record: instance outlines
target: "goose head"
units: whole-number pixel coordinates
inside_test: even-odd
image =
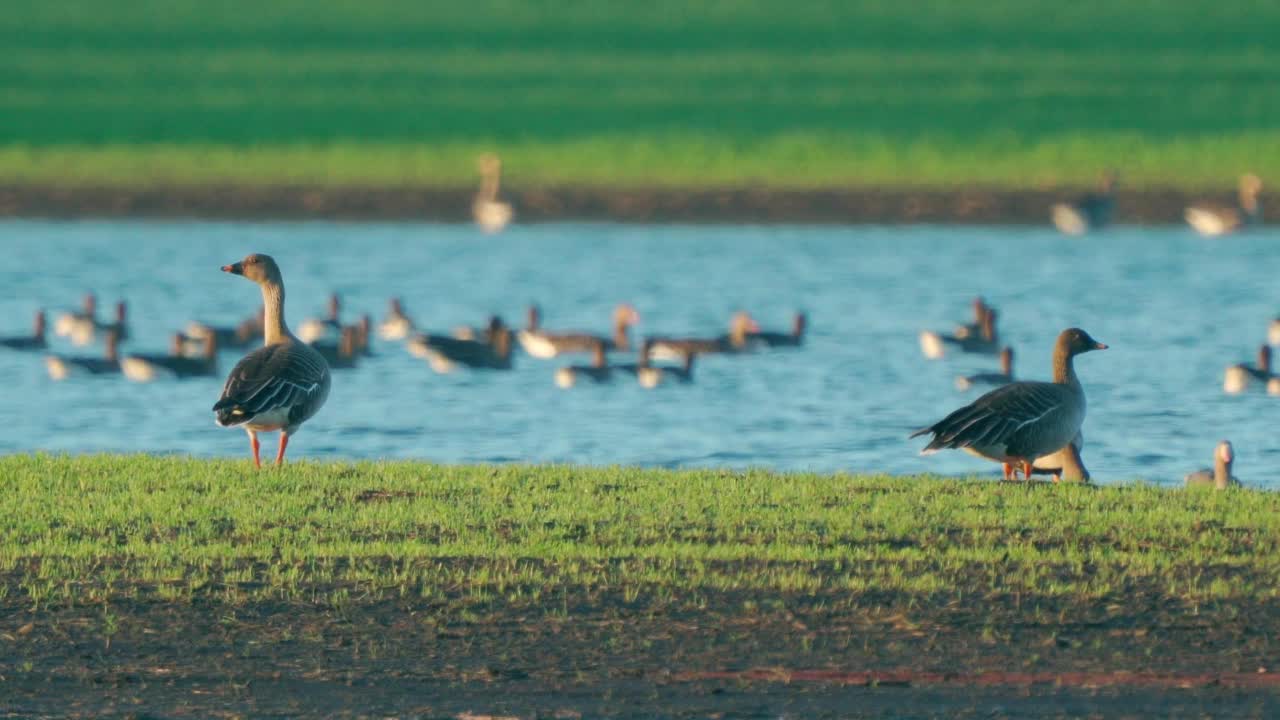
[[[1057,351],[1070,357],[1096,350],[1105,350],[1109,346],[1095,340],[1085,331],[1079,328],[1069,328],[1061,332],[1057,341]]]
[[[240,275],[260,285],[276,285],[281,284],[282,278],[279,268],[272,257],[264,254],[255,253],[247,256],[241,261],[227,265],[221,267],[223,271],[236,275]]]
[[[636,308],[628,303],[622,303],[615,308],[613,316],[615,326],[621,328],[625,328],[639,323],[640,316]]]

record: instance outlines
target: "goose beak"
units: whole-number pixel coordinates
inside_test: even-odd
[[[239,261],[233,264],[221,266],[221,271],[237,275],[243,275],[243,265]]]
[[[1095,341],[1093,348],[1095,350],[1106,350],[1109,346],[1103,343]]]

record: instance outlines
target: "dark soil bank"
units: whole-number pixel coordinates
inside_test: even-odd
[[[906,223],[1047,224],[1051,204],[1074,196],[1065,191],[974,189],[940,190],[912,189],[847,189],[807,190],[731,189],[713,190],[570,188],[544,188],[512,191],[505,197],[516,206],[517,222],[580,220],[635,222],[814,223]],[[473,189],[320,188],[316,187],[254,188],[241,187],[134,189],[106,188],[0,187],[0,216],[72,218],[101,217],[393,220],[468,221]],[[1117,200],[1116,222],[1140,224],[1180,224],[1186,204],[1206,198],[1172,189],[1122,193]],[[1212,200],[1230,204],[1233,196],[1223,193]]]

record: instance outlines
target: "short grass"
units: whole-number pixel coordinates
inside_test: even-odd
[[[280,470],[254,471],[247,461],[213,461],[170,457],[13,455],[0,458],[0,596],[5,604],[34,608],[120,602],[214,603],[303,602],[339,607],[387,600],[465,608],[475,605],[568,612],[564,599],[601,597],[663,605],[695,603],[707,596],[749,598],[810,597],[837,607],[889,596],[933,604],[1021,598],[1071,605],[1125,604],[1138,593],[1187,606],[1275,604],[1280,589],[1280,494],[1258,491],[1169,491],[1142,485],[1099,487],[1002,484],[937,478],[551,466],[442,466],[411,462],[297,463]]]
[[[692,186],[762,184],[791,187],[839,184],[1091,184],[1102,167],[1119,166],[1131,186],[1226,187],[1244,169],[1279,176],[1280,58],[1280,4],[1256,2],[1206,4],[1195,0],[1072,3],[1008,0],[972,3],[872,1],[781,4],[768,0],[719,2],[563,3],[541,0],[283,2],[40,2],[20,0],[0,16],[0,182],[159,185],[185,183],[441,185],[471,182],[474,154],[483,147],[502,151],[514,182]]]

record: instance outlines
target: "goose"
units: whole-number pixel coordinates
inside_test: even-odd
[[[650,359],[673,360],[682,361],[687,354],[717,353],[739,353],[752,350],[751,333],[759,332],[759,327],[754,319],[744,311],[740,311],[731,316],[729,333],[713,338],[680,338],[658,337],[650,338]]]
[[[655,366],[651,364],[650,359],[652,344],[649,340],[642,345],[638,362],[634,367],[634,372],[640,386],[646,389],[653,389],[668,381],[672,381],[680,383],[690,383],[693,378],[693,369],[696,353],[690,352],[684,353],[681,365],[677,366]]]
[[[1187,474],[1184,479],[1185,485],[1189,487],[1201,487],[1210,486],[1220,490],[1224,490],[1231,486],[1238,486],[1241,482],[1232,475],[1234,456],[1232,444],[1227,440],[1222,440],[1215,448],[1213,469],[1204,468]]]
[[[478,167],[481,177],[481,185],[472,202],[472,215],[477,225],[487,234],[494,234],[504,229],[510,222],[515,214],[511,205],[498,199],[501,171],[501,162],[497,154],[485,153],[478,158]]]
[[[591,365],[571,365],[559,368],[554,375],[555,384],[565,390],[574,387],[580,379],[598,383],[609,382],[612,378],[611,369],[607,362],[604,343],[598,340],[593,347],[593,356]]]
[[[100,357],[70,356],[50,355],[46,357],[46,368],[52,380],[64,380],[74,373],[83,373],[91,375],[111,375],[120,373],[120,365],[118,352],[119,334],[117,330],[111,329],[106,334],[104,355]]]
[[[1001,370],[995,373],[981,373],[973,375],[957,377],[955,385],[959,391],[966,391],[977,385],[989,385],[998,386],[1007,384],[1013,381],[1012,365],[1013,357],[1013,350],[1009,347],[1005,347],[1000,351],[999,358]]]
[[[329,296],[325,318],[309,318],[300,325],[297,337],[305,343],[311,343],[322,338],[330,336],[337,338],[341,331],[342,325],[340,321],[341,305],[341,300],[338,294],[334,293]]]
[[[509,370],[512,366],[511,343],[511,333],[499,317],[493,316],[490,320],[486,340],[465,340],[443,335],[419,335],[409,341],[407,347],[411,354],[427,359],[434,371],[443,374],[451,372],[460,365],[477,369]]]
[[[96,296],[92,293],[88,293],[83,297],[81,310],[63,313],[56,318],[54,326],[55,335],[69,338],[75,345],[89,345],[92,341],[98,325],[96,310]]]
[[[540,310],[537,305],[531,305],[528,310],[528,319],[526,328],[519,331],[515,336],[526,353],[535,358],[548,359],[564,353],[585,352],[594,352],[597,345],[603,345],[605,351],[626,351],[630,349],[630,328],[640,321],[639,312],[627,302],[616,306],[613,312],[613,336],[609,338],[583,332],[551,332],[542,328]]]
[[[1076,355],[1108,348],[1080,328],[1068,328],[1058,335],[1053,355],[1053,382],[1014,382],[989,392],[970,404],[951,413],[939,422],[914,432],[910,437],[932,433],[933,437],[920,454],[927,455],[942,449],[961,449],[972,454],[1002,463],[1005,480],[1013,479],[1016,466],[1020,465],[1025,479],[1029,478],[1032,464],[1036,459],[1056,452],[1070,443],[1079,432],[1086,413],[1085,393],[1075,373],[1073,360]]]
[[[1098,192],[1086,194],[1073,202],[1056,203],[1052,206],[1051,215],[1054,225],[1063,233],[1069,235],[1081,235],[1104,227],[1109,224],[1115,203],[1115,190],[1117,175],[1113,170],[1103,174]]]
[[[337,341],[321,339],[309,343],[313,349],[323,356],[330,369],[351,369],[356,367],[359,354],[359,331],[358,326],[345,326],[342,330]]]
[[[121,359],[121,369],[125,377],[135,382],[149,382],[167,376],[179,379],[195,377],[211,377],[217,375],[217,361],[218,343],[216,335],[211,335],[203,342],[203,354],[199,357],[190,357],[185,355],[188,338],[182,333],[176,333],[172,339],[169,355],[142,354],[130,354]]]
[[[354,346],[358,354],[367,357],[374,356],[370,346],[370,339],[372,324],[371,316],[366,313],[361,315],[360,319],[355,326],[355,335]]]
[[[794,316],[791,332],[782,332],[760,331],[748,333],[749,342],[762,344],[767,347],[797,347],[802,346],[807,325],[807,315],[803,312],[797,312]]]
[[[1069,482],[1079,482],[1088,483],[1091,479],[1089,472],[1084,466],[1081,455],[1084,444],[1082,431],[1066,446],[1053,454],[1036,459],[1032,465],[1032,475],[1045,474],[1052,475],[1054,483],[1064,479]]]
[[[46,315],[43,309],[37,311],[34,317],[33,333],[28,336],[16,336],[0,337],[0,347],[15,350],[29,351],[34,350],[42,350],[47,347],[46,334]]]
[[[956,333],[948,335],[932,331],[921,331],[919,339],[922,352],[927,359],[939,359],[944,357],[949,346],[966,353],[995,354],[1000,348],[996,325],[998,314],[994,308],[982,307],[983,314],[981,323],[976,334],[970,331],[968,326],[959,326]]]
[[[1230,366],[1225,369],[1223,387],[1225,393],[1232,394],[1238,394],[1248,389],[1253,382],[1258,381],[1266,387],[1273,376],[1271,368],[1272,364],[1272,352],[1269,345],[1263,345],[1259,348],[1256,367],[1245,364],[1238,364]]]
[[[1213,237],[1236,232],[1261,221],[1258,196],[1263,186],[1260,177],[1249,172],[1240,178],[1238,192],[1238,204],[1234,207],[1227,207],[1210,203],[1204,203],[1186,208],[1184,215],[1188,224],[1204,237]]]
[[[1271,321],[1268,327],[1268,344],[1275,346],[1280,344],[1280,316]]]
[[[242,276],[258,284],[262,292],[264,311],[264,346],[246,355],[235,365],[227,379],[219,399],[212,407],[218,425],[224,427],[243,427],[248,435],[255,467],[260,467],[258,432],[280,431],[276,465],[282,465],[290,437],[323,406],[330,390],[331,375],[324,357],[294,336],[287,326],[284,315],[285,290],[280,269],[272,257],[262,254],[250,254],[242,260],[222,267],[224,272]]]
[[[388,312],[380,324],[378,330],[378,334],[381,339],[392,341],[405,339],[412,335],[415,329],[414,323],[404,310],[401,299],[397,296],[390,299]]]
[[[234,327],[214,326],[195,321],[189,322],[184,332],[188,340],[200,345],[194,352],[203,355],[204,344],[213,337],[219,349],[242,349],[250,346],[263,332],[264,309],[260,307],[253,315],[243,320]],[[191,354],[190,347],[184,354]]]

